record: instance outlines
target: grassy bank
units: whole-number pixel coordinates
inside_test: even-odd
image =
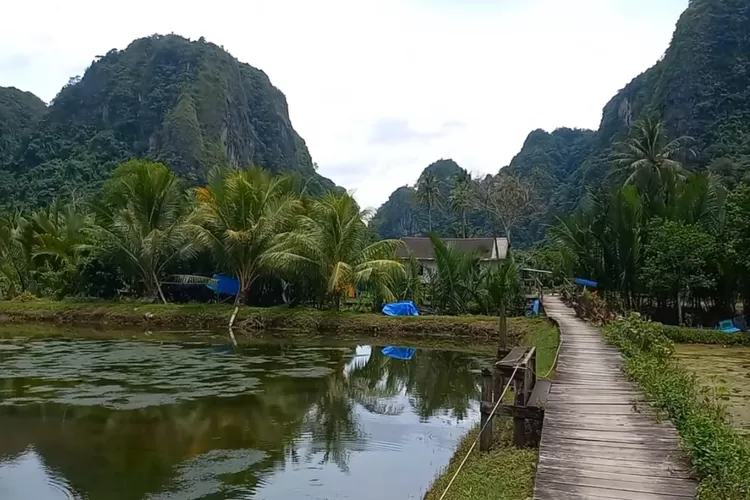
[[[498,325],[496,318],[481,316],[451,316],[389,317],[379,314],[327,311],[305,308],[291,308],[283,306],[272,308],[241,307],[235,323],[238,330],[249,332],[257,330],[285,330],[319,334],[344,334],[394,337],[427,336],[436,338],[463,339],[467,341],[489,341],[496,338]],[[117,302],[90,302],[34,300],[28,302],[0,301],[0,323],[52,323],[61,325],[128,327],[139,327],[152,330],[157,329],[206,330],[225,328],[233,308],[231,305],[204,304],[148,304]],[[521,342],[528,336],[528,324],[525,318],[510,318],[508,322],[509,340],[516,343]]]
[[[735,345],[750,346],[750,333],[734,333],[732,334],[713,329],[695,329],[663,325],[664,334],[672,341],[676,343],[703,344],[726,345]]]
[[[690,457],[694,469],[701,479],[699,496],[703,500],[737,500],[750,498],[750,442],[730,425],[726,408],[718,395],[701,384],[697,376],[683,367],[673,355],[673,345],[669,337],[675,332],[659,324],[646,321],[636,315],[609,325],[605,330],[608,340],[620,349],[625,359],[627,373],[639,383],[644,391],[653,401],[655,408],[665,413],[674,424],[680,436],[682,446]]]
[[[519,450],[512,446],[512,423],[509,418],[494,419],[493,447],[489,453],[481,453],[475,448],[445,497],[446,500],[524,500],[532,496],[538,454],[534,449]],[[553,363],[559,340],[559,333],[556,327],[544,319],[527,320],[527,333],[522,342],[526,345],[535,345],[538,349],[537,367],[540,375],[546,374]],[[480,431],[478,426],[462,440],[450,464],[436,479],[425,497],[426,500],[438,500]]]

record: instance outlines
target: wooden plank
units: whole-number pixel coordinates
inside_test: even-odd
[[[685,466],[678,468],[666,468],[659,462],[632,462],[628,463],[616,458],[595,458],[579,456],[575,461],[571,461],[570,457],[559,457],[552,455],[542,455],[540,458],[540,465],[537,467],[546,467],[560,469],[563,471],[573,471],[579,469],[619,472],[648,477],[677,477],[690,480],[693,476],[690,470]]]
[[[547,380],[538,380],[536,383],[526,406],[540,408],[545,408],[547,400],[550,394],[552,383]]]
[[[512,368],[522,360],[526,354],[527,350],[525,347],[514,347],[508,355],[504,358],[496,363],[496,367],[510,367]]]
[[[594,477],[594,473],[578,475],[570,474],[561,479],[559,474],[552,474],[540,470],[537,474],[537,480],[553,482],[562,482],[573,485],[613,490],[630,493],[657,493],[689,498],[694,495],[694,481],[677,478],[662,480],[654,478],[644,482],[642,479],[630,480],[621,479],[612,474],[600,474],[608,477]]]
[[[524,406],[506,405],[502,405],[496,409],[495,416],[506,416],[542,421],[544,414],[544,410],[540,408]],[[494,407],[494,403],[482,402],[480,408],[480,414],[489,414]]]
[[[545,312],[561,327],[563,340],[558,359],[557,377],[549,391],[545,408],[536,482],[534,490],[534,500],[591,500],[595,499],[630,500],[673,500],[695,498],[697,485],[679,447],[679,437],[669,421],[656,421],[657,414],[649,405],[639,388],[622,372],[623,360],[618,350],[605,343],[600,330],[580,320],[555,297],[545,297]]]
[[[669,500],[695,499],[695,495],[688,496],[680,495],[673,495],[668,492],[647,493],[641,492],[631,492],[619,490],[603,488],[590,487],[582,485],[573,485],[548,481],[537,481],[537,487],[545,492],[540,495],[535,493],[534,500],[569,500],[573,499],[600,500]]]

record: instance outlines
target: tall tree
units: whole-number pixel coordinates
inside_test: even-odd
[[[709,260],[713,252],[714,239],[698,226],[656,219],[649,224],[649,241],[644,251],[645,261],[642,271],[642,279],[650,288],[670,293],[674,297],[677,310],[678,324],[683,324],[683,303],[686,296],[694,289],[713,285],[707,270]]]
[[[160,282],[168,265],[180,259],[192,256],[195,250],[185,226],[186,205],[184,192],[176,175],[164,164],[133,160],[119,166],[106,186],[103,198],[91,203],[95,216],[95,224],[88,230],[91,240],[87,247],[96,253],[107,256],[120,263],[131,275],[142,281],[149,295],[156,296],[166,303]]]
[[[417,186],[416,198],[418,202],[426,208],[428,215],[428,230],[431,234],[433,230],[432,217],[434,209],[441,206],[442,201],[441,196],[439,182],[434,173],[430,171],[425,171],[418,181]]]
[[[504,231],[506,237],[511,240],[513,229],[517,227],[525,220],[541,209],[542,202],[537,198],[533,185],[515,174],[506,174],[502,172],[494,177],[488,176],[475,185],[474,202],[478,209],[486,212],[492,220],[493,232],[495,237],[499,236],[498,229]]]
[[[471,208],[472,204],[471,191],[471,185],[472,181],[469,175],[464,176],[460,176],[456,179],[456,183],[450,197],[451,209],[460,217],[461,231],[463,239],[467,237],[467,213]]]
[[[670,141],[662,121],[653,116],[649,116],[636,122],[630,137],[626,140],[616,144],[615,165],[619,167],[619,172],[624,172],[628,174],[624,184],[632,184],[639,183],[642,187],[654,182],[658,186],[671,185],[684,177],[684,169],[678,158],[681,153],[689,152],[688,143],[693,140],[688,137],[681,137]]]

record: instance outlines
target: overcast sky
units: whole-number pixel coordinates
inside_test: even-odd
[[[680,14],[689,0],[214,0],[210,2],[139,0],[117,3],[86,0],[5,0],[0,31],[0,86],[14,86],[31,91],[48,102],[71,76],[80,75],[95,57],[113,48],[124,49],[133,39],[152,34],[173,32],[196,40],[201,36],[224,47],[242,61],[264,70],[287,97],[293,125],[306,141],[321,173],[352,191],[363,206],[378,206],[400,185],[413,184],[423,168],[439,158],[451,158],[474,173],[498,172],[520,149],[528,132],[539,127],[550,131],[560,126],[598,128],[603,106],[624,85],[663,56]]]

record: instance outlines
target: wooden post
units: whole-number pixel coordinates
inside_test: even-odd
[[[514,416],[514,444],[517,448],[521,448],[525,446],[525,419],[522,417]],[[524,374],[524,378],[521,380],[515,379],[513,383],[515,395],[515,406],[520,407],[525,406],[526,400],[526,374]]]
[[[491,410],[482,410],[480,417],[480,428],[483,429],[480,435],[480,451],[489,451],[491,447],[493,440],[492,430],[493,426],[489,412]],[[494,408],[494,398],[492,393],[493,389],[493,379],[492,372],[487,369],[482,369],[482,387],[481,398],[482,402],[489,402]]]
[[[504,379],[502,373],[497,369],[493,369],[493,382],[494,386],[493,391],[493,400],[496,401],[501,398],[504,387]]]

